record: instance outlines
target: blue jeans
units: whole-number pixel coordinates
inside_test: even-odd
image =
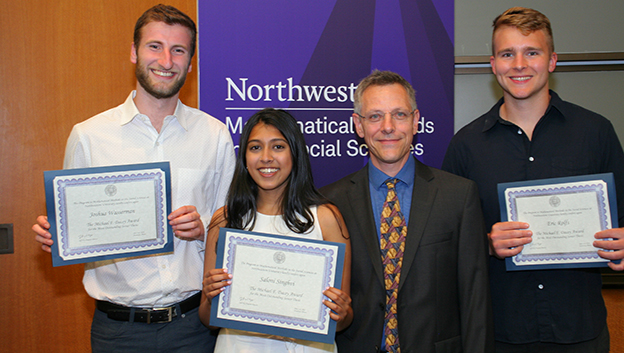
[[[218,331],[212,332],[201,323],[198,314],[197,308],[177,317],[168,323],[154,323],[150,324],[137,322],[126,322],[109,319],[105,313],[96,309],[91,328],[91,345],[93,353],[129,352],[145,352],[149,353],[172,352],[197,353],[212,353],[213,351]]]

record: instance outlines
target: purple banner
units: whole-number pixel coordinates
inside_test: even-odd
[[[200,108],[226,123],[237,147],[243,124],[254,112],[266,107],[285,108],[299,121],[308,145],[316,186],[323,186],[361,168],[368,162],[368,149],[356,133],[352,121],[353,93],[359,81],[374,69],[395,71],[411,82],[417,92],[416,97],[421,116],[419,132],[414,139],[412,154],[428,165],[439,167],[453,132],[453,73],[454,67],[453,36],[454,0],[322,0],[311,2],[282,0],[263,2],[247,0],[233,1],[200,0],[198,4],[199,52],[199,96]]]

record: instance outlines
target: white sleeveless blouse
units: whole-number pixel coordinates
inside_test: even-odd
[[[330,352],[337,353],[336,345],[317,342],[283,337],[225,328],[221,328],[219,333],[214,353],[245,353],[266,352],[277,353],[282,352],[295,353],[320,353]],[[283,220],[282,215],[265,215],[260,213],[256,213],[256,222],[253,232],[267,233],[312,239],[323,240],[322,233],[318,222],[317,207],[313,206],[311,210],[314,220],[314,227],[307,232],[303,234],[296,233],[289,229]]]

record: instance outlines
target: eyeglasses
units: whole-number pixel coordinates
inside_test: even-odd
[[[372,123],[376,123],[381,121],[386,115],[386,114],[390,114],[392,119],[396,121],[403,121],[407,119],[414,114],[416,109],[410,112],[406,112],[401,110],[385,113],[373,113],[367,116],[364,116],[358,113],[354,113],[361,118],[368,121]]]

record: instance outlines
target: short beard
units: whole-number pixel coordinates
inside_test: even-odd
[[[147,68],[138,61],[135,67],[135,73],[137,80],[143,89],[152,96],[157,99],[163,99],[170,98],[177,94],[185,83],[186,74],[180,74],[180,78],[168,89],[158,89],[149,83],[149,79],[150,80]]]

